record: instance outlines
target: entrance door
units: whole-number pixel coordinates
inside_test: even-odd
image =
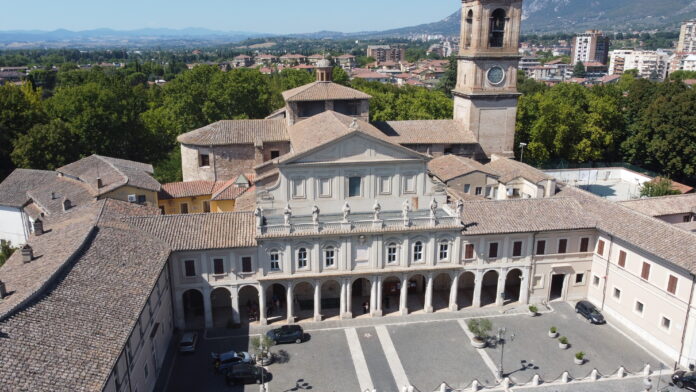
[[[554,274],[552,276],[551,287],[549,297],[549,301],[557,300],[562,298],[563,294],[564,284],[566,278],[566,274]]]

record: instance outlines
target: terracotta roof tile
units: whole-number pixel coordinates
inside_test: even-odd
[[[37,187],[58,175],[54,172],[41,170],[21,169],[16,169],[0,183],[0,205],[15,207],[21,207],[29,201],[27,194],[28,191]]]
[[[161,186],[152,176],[153,170],[152,165],[131,161],[96,155],[92,155],[78,161],[68,164],[55,171],[78,178],[92,188],[95,194],[101,195],[110,192],[123,186],[128,185],[138,188],[154,191],[159,191]],[[97,189],[97,178],[101,178],[103,184],[102,188]]]
[[[497,176],[497,173],[475,160],[468,158],[448,154],[432,159],[428,164],[428,168],[432,174],[438,177],[441,181],[447,182],[455,178],[477,171],[488,174],[493,176]]]
[[[331,82],[314,82],[281,93],[286,102],[305,101],[343,100],[358,99],[370,99],[371,96],[360,91],[338,84]]]
[[[503,157],[493,157],[493,160],[484,166],[500,174],[499,182],[506,183],[520,177],[534,183],[538,183],[545,180],[550,180],[554,178],[533,167],[524,163],[511,159]]]
[[[696,211],[696,194],[684,194],[682,195],[675,195],[669,196],[648,198],[635,200],[621,201],[619,204],[652,217],[675,214],[685,214]]]
[[[194,197],[207,195],[211,195],[220,182],[200,180],[201,181],[192,181],[169,183],[163,184],[161,190],[158,195],[158,198],[162,200],[185,197]]]
[[[288,141],[286,126],[286,121],[283,119],[256,119],[254,120],[222,120],[190,132],[181,135],[176,139],[183,144],[207,146],[214,145],[245,144],[254,144],[260,142],[271,142]]]
[[[373,124],[385,134],[395,143],[404,144],[472,144],[477,143],[474,135],[463,126],[460,122],[453,120],[409,120],[405,121],[398,121],[378,122]]]

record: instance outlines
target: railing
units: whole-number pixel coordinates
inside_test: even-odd
[[[360,231],[406,228],[420,227],[457,226],[461,224],[459,218],[452,216],[445,216],[434,219],[428,216],[421,216],[417,217],[412,217],[407,220],[401,218],[397,219],[393,218],[376,220],[370,219],[339,221],[320,221],[316,223],[310,222],[291,223],[287,225],[283,224],[269,224],[262,226],[258,232],[259,235],[287,234],[294,233],[298,234],[305,233],[330,232],[343,231],[341,232]]]

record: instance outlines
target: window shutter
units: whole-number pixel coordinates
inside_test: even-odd
[[[627,254],[623,250],[619,252],[619,256],[618,265],[623,268],[625,267],[626,258]]]
[[[650,264],[646,263],[648,262],[643,262],[642,270],[641,275],[642,279],[648,280],[649,279],[650,271]]]
[[[672,294],[674,294],[676,293],[677,283],[678,280],[676,276],[670,275],[668,283],[668,286],[667,291]]]

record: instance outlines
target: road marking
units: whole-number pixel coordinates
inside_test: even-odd
[[[384,325],[374,326],[386,357],[389,366],[398,388],[400,389],[405,386],[409,386],[411,385],[407,377],[404,369],[394,345],[387,329]]]
[[[489,369],[493,374],[497,381],[499,380],[498,375],[499,370],[493,361],[488,354],[485,349],[478,349],[474,348],[479,354],[482,358],[484,362]],[[461,327],[466,335],[470,340],[475,336],[469,331],[467,326],[464,320],[458,320],[458,322]]]
[[[361,391],[371,390],[374,389],[373,383],[369,371],[363,351],[355,328],[347,328],[345,332],[350,352],[358,379]]]

